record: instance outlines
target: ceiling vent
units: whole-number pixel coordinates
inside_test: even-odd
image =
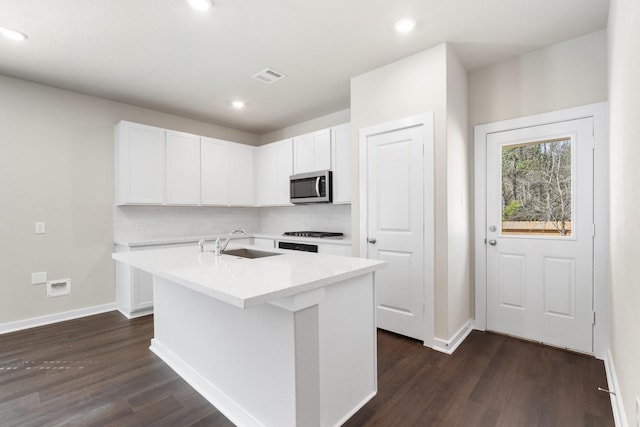
[[[251,76],[255,79],[267,84],[271,84],[285,77],[285,75],[279,72],[269,68],[267,68]]]

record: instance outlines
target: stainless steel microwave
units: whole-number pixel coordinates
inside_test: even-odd
[[[332,203],[332,171],[326,170],[316,172],[306,173],[290,176],[290,200],[293,204],[316,203]]]

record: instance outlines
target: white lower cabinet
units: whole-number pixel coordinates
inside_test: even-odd
[[[252,243],[254,246],[266,249],[274,249],[275,247],[275,239],[254,237],[253,239],[253,243]]]
[[[318,253],[323,254],[338,255],[347,256],[351,256],[351,245],[340,244],[332,243],[323,243],[318,245]]]
[[[153,313],[153,279],[152,275],[136,268],[131,267],[120,262],[116,262],[116,304],[119,311],[128,318],[135,318]],[[351,256],[351,245],[342,242],[312,243],[304,241],[297,241],[301,243],[318,245],[318,253],[336,255]],[[279,240],[267,237],[243,237],[231,239],[231,243],[238,245],[251,245],[265,249],[273,249],[278,247],[277,243]],[[193,246],[194,253],[197,249],[197,242],[188,242],[184,243],[162,244],[139,246],[115,245],[116,253],[144,250],[148,250],[184,246]],[[207,250],[211,250],[212,240],[207,240]]]
[[[133,318],[151,314],[153,311],[153,280],[152,275],[138,269],[131,267],[120,262],[116,262],[116,304],[119,311],[128,318]],[[186,243],[182,244],[160,245],[131,247],[123,245],[116,245],[115,252],[125,252],[154,249],[173,247],[189,245],[194,245],[194,243]],[[194,251],[198,249],[195,245]]]
[[[351,256],[351,244],[340,240],[333,242],[329,241],[320,243],[316,240],[292,239],[287,238],[282,240],[278,239],[275,240],[274,245],[276,248],[280,248],[280,243],[289,244],[295,244],[317,246],[317,253],[321,254],[334,255]],[[292,251],[296,249],[288,249]]]

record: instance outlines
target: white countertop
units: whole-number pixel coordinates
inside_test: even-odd
[[[159,246],[175,244],[190,243],[197,243],[202,237],[208,242],[213,242],[219,236],[215,235],[207,236],[191,236],[171,238],[165,238],[145,240],[138,240],[134,241],[130,240],[114,240],[115,245],[130,247]],[[237,238],[262,238],[294,242],[345,245],[351,245],[351,240],[345,239],[321,238],[315,238],[292,236],[285,236],[277,234],[266,234],[258,233],[256,234],[248,234],[244,236],[234,236]],[[226,233],[220,236],[225,237]]]
[[[268,251],[281,253],[282,255],[251,259],[225,255],[217,257],[211,252],[211,245],[205,245],[205,252],[199,254],[197,247],[189,246],[119,253],[112,254],[114,259],[222,301],[243,308],[265,303],[322,287],[371,272],[384,267],[386,263],[382,261],[350,257],[273,249]],[[244,245],[235,245],[231,243],[227,249],[243,247],[264,251],[266,249]]]

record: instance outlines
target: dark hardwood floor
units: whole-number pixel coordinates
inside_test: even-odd
[[[451,357],[426,348],[416,341],[381,331],[378,335],[379,394],[353,417],[345,426],[614,426],[608,395],[597,391],[597,386],[606,387],[603,363],[594,359],[490,333],[473,332]],[[148,349],[153,332],[152,316],[127,321],[118,311],[8,334],[0,335],[0,426],[233,426],[230,422],[179,377]]]
[[[451,356],[425,348],[418,342],[391,333],[379,331],[378,336],[378,394],[345,425],[350,427],[361,426],[574,426],[615,426],[608,394],[597,390],[598,386],[607,388],[604,363],[593,358],[500,335],[473,331]]]

